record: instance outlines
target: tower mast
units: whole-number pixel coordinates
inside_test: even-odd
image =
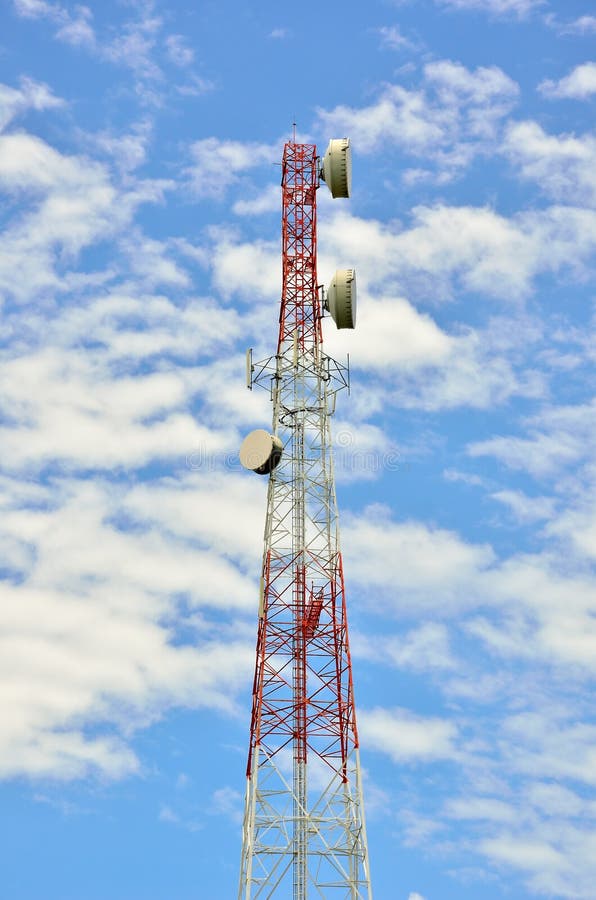
[[[282,291],[278,344],[275,356],[249,367],[250,382],[268,387],[273,403],[273,432],[255,431],[244,440],[240,456],[245,467],[269,476],[244,817],[239,900],[276,897],[297,900],[317,897],[371,900],[358,745],[329,420],[338,390],[347,386],[347,370],[324,354],[321,324],[323,310],[317,275],[316,195],[322,167],[315,145],[298,143],[295,138],[285,144],[282,167]],[[352,270],[338,272],[326,297],[338,328],[355,326],[355,278]],[[335,196],[349,196],[350,168],[349,141],[331,141],[324,162],[323,176]]]

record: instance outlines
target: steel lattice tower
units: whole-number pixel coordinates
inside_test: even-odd
[[[371,900],[358,744],[329,419],[339,390],[347,385],[347,370],[324,354],[321,324],[323,305],[317,278],[317,244],[316,199],[321,165],[315,145],[292,142],[285,144],[282,168],[283,216],[283,282],[277,355],[254,365],[249,357],[249,381],[269,388],[273,404],[273,445],[283,450],[266,469],[269,475],[244,820],[239,900],[274,897],[297,900],[322,897]]]

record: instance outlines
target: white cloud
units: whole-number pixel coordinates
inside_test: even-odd
[[[106,290],[85,300],[79,296],[58,311],[50,300],[51,318],[47,319],[47,308],[40,304],[32,311],[14,310],[5,314],[4,336],[19,335],[13,358],[5,358],[2,374],[5,449],[4,466],[26,469],[61,459],[70,469],[139,464],[161,458],[184,460],[199,452],[224,454],[236,450],[240,439],[236,428],[263,415],[262,404],[243,389],[243,361],[240,355],[213,365],[206,360],[239,337],[241,325],[236,311],[223,309],[209,298],[183,297],[176,302],[148,294],[130,283],[126,288]],[[162,247],[149,243],[149,251],[136,258],[142,276],[150,281],[167,278],[170,284],[179,282],[178,270],[161,257]],[[206,402],[198,421],[187,412],[193,396]],[[218,403],[211,409],[209,398],[216,394]]]
[[[234,214],[242,216],[254,216],[266,213],[275,212],[279,213],[281,208],[281,199],[279,185],[272,184],[267,187],[259,191],[257,195],[251,199],[240,199],[235,201],[232,207]]]
[[[105,369],[102,376],[94,358],[82,352],[60,352],[49,349],[11,361],[4,366],[2,379],[5,409],[12,409],[12,424],[1,426],[0,431],[4,445],[4,465],[20,469],[41,465],[52,460],[60,460],[69,467],[101,468],[122,465],[144,465],[152,459],[184,459],[197,447],[204,447],[212,452],[222,452],[238,445],[238,435],[232,427],[222,430],[212,429],[195,420],[187,410],[188,399],[193,393],[189,371],[157,372],[145,375],[115,377]],[[15,410],[19,410],[18,422],[14,422]]]
[[[88,740],[80,732],[60,729],[53,732],[33,727],[29,736],[29,721],[14,734],[9,723],[3,728],[0,740],[0,777],[11,778],[17,777],[62,779],[67,780],[98,774],[108,778],[120,778],[137,773],[140,762],[122,740],[109,737],[96,737]],[[11,696],[3,698],[5,702],[15,697],[19,693],[14,684],[8,683]],[[9,716],[14,712],[5,704]],[[24,713],[30,712],[26,707]]]
[[[165,806],[160,809],[159,817],[158,815],[159,821],[175,824],[179,823],[179,817],[169,806]]]
[[[211,465],[208,454],[204,454],[201,468],[177,480],[168,479],[149,485],[139,485],[131,489],[125,500],[125,508],[137,521],[154,524],[165,535],[176,535],[188,541],[200,540],[203,545],[244,563],[249,571],[256,565],[261,555],[264,506],[264,486],[258,479],[235,474],[226,469],[222,471]]]
[[[94,48],[96,41],[95,34],[91,24],[92,12],[86,5],[76,5],[74,14],[68,9],[60,4],[51,2],[47,0],[13,0],[16,13],[22,17],[34,19],[44,18],[54,23],[58,28],[56,35],[58,39],[75,46],[84,46]]]
[[[194,52],[192,48],[188,46],[186,39],[183,35],[175,34],[171,34],[166,37],[165,43],[168,55],[171,61],[176,65],[183,68],[192,64],[194,60]]]
[[[435,817],[431,818],[420,813],[407,810],[402,811],[403,827],[403,842],[406,847],[414,847],[431,843],[435,846],[441,835],[444,830],[444,825]]]
[[[31,315],[28,324],[37,341],[45,334],[45,342],[67,348],[83,341],[86,335],[93,334],[96,344],[96,356],[92,365],[97,372],[100,368],[105,378],[109,380],[112,365],[122,375],[142,363],[147,366],[160,355],[186,362],[207,357],[229,346],[241,332],[240,319],[233,309],[224,309],[208,297],[189,297],[177,302],[163,296],[149,294],[130,285],[115,286],[98,296],[93,296],[84,304],[64,305],[60,315],[44,331],[43,318]],[[195,384],[202,384],[204,379],[211,378],[211,384],[218,383],[218,391],[224,391],[227,372],[217,379],[214,371],[207,366],[194,374]],[[240,368],[243,362],[238,359],[238,380],[241,385]],[[18,329],[18,321],[9,321],[11,328]],[[75,377],[74,367],[70,376]]]
[[[527,890],[533,894],[577,898],[581,900],[591,900],[595,875],[594,858],[594,842],[591,832],[591,823],[582,824],[579,828],[567,820],[555,823],[546,822],[534,825],[529,833],[509,832],[499,833],[478,843],[478,848],[494,865],[512,867],[524,874]]]
[[[562,541],[566,552],[587,560],[596,560],[596,468],[593,463],[594,450],[588,434],[588,442],[585,449],[587,463],[577,471],[576,477],[566,482],[568,493],[566,506],[546,526],[545,533]]]
[[[454,105],[469,105],[470,109],[468,113],[473,133],[478,130],[482,133],[485,124],[475,121],[475,116],[480,112],[475,110],[477,104],[497,104],[486,111],[489,117],[506,111],[519,93],[518,85],[497,66],[479,67],[474,70],[467,69],[460,63],[447,60],[441,60],[427,64],[424,68],[425,79],[437,90],[438,100],[447,101]]]
[[[190,72],[185,83],[180,84],[176,84],[175,88],[177,93],[182,96],[191,97],[199,97],[215,89],[216,86],[214,81],[208,78],[202,77],[198,75],[194,72]]]
[[[340,105],[331,111],[319,110],[320,125],[330,133],[346,133],[350,135],[356,151],[368,153],[393,145],[410,154],[422,156],[429,162],[433,162],[444,176],[449,177],[468,164],[479,153],[492,151],[503,120],[516,101],[519,88],[499,67],[480,67],[472,71],[457,62],[443,60],[429,63],[424,67],[423,84],[419,90],[409,90],[400,85],[387,85],[374,105],[358,109]]]
[[[569,817],[575,817],[581,814],[586,804],[578,795],[568,788],[554,782],[534,782],[527,788],[527,798],[532,806],[550,817],[555,816],[560,818]]]
[[[501,490],[491,494],[492,498],[505,505],[509,508],[518,521],[524,523],[534,522],[551,518],[554,510],[554,502],[552,498],[546,497],[530,497],[520,491],[508,490]]]
[[[15,89],[0,83],[0,133],[17,116],[29,109],[41,110],[55,108],[65,105],[65,101],[54,95],[51,89],[47,84],[35,81],[29,78],[24,77],[20,78],[20,89]]]
[[[546,97],[559,99],[560,98],[585,99],[596,93],[596,62],[586,62],[573,69],[569,74],[558,81],[546,80],[539,85],[539,89]]]
[[[430,528],[418,522],[395,522],[390,519],[387,509],[371,505],[358,517],[344,517],[342,532],[344,547],[349,564],[348,574],[351,582],[358,584],[361,596],[377,604],[381,593],[385,599],[383,608],[386,614],[396,613],[405,616],[436,608],[437,596],[441,596],[440,607],[446,611],[473,605],[477,602],[477,588],[473,587],[478,578],[494,561],[493,551],[488,546],[467,544],[455,534],[444,529]]]
[[[209,260],[212,270],[213,284],[218,293],[226,299],[235,294],[242,299],[254,303],[255,298],[272,297],[279,297],[281,289],[281,266],[278,242],[259,240],[248,242],[239,241],[236,234],[225,229],[212,232],[212,248]]]
[[[77,591],[87,593],[86,583],[92,594],[97,590],[98,598],[104,603],[111,590],[119,594],[119,603],[136,602],[142,594],[147,594],[147,612],[166,611],[163,601],[185,593],[191,606],[242,610],[251,608],[254,600],[254,587],[239,570],[222,555],[191,541],[176,541],[168,534],[139,521],[133,534],[121,529],[112,521],[123,515],[123,506],[118,506],[118,498],[98,481],[92,486],[82,482],[72,487],[67,497],[59,498],[54,490],[49,499],[58,507],[49,511],[12,511],[5,514],[4,528],[19,539],[32,545],[36,555],[22,571],[32,588],[52,593],[61,590],[76,598]]]
[[[40,200],[37,208],[23,214],[5,229],[3,244],[0,250],[0,287],[9,295],[14,294],[24,300],[36,295],[46,286],[56,287],[60,281],[54,270],[55,252],[60,249],[67,254],[76,254],[82,247],[101,236],[113,233],[130,215],[131,205],[117,202],[117,195],[104,168],[94,163],[73,157],[66,157],[58,153],[41,140],[24,134],[0,136],[0,186],[10,193],[21,193]]]
[[[404,634],[400,633],[392,637],[377,635],[370,637],[363,635],[352,635],[352,644],[354,652],[359,656],[378,663],[382,663],[417,672],[427,672],[453,669],[456,664],[451,653],[448,628],[442,623],[436,622],[426,622]]]
[[[486,13],[496,16],[503,16],[514,15],[521,19],[527,17],[530,13],[544,5],[547,0],[435,0],[436,3],[450,9],[459,10],[472,10]]]
[[[275,148],[269,145],[228,140],[221,140],[213,136],[194,142],[189,149],[194,163],[186,171],[191,189],[199,196],[221,197],[229,186],[238,182],[240,176],[255,167],[276,161],[277,157]]]
[[[500,785],[501,796],[468,795],[449,799],[442,813],[456,822],[451,833],[453,837],[462,830],[462,822],[468,819],[474,823],[474,839],[468,844],[468,851],[489,861],[491,868],[503,869],[514,868],[522,875],[528,894],[579,898],[589,900],[593,894],[594,862],[594,842],[592,832],[594,813],[591,802],[587,797],[555,782],[537,781],[530,776],[529,781],[512,781]],[[499,743],[502,750],[508,746],[500,730]],[[515,734],[514,740],[524,742],[524,736]],[[500,789],[493,785],[491,795]],[[500,758],[499,767],[504,763]]]
[[[358,361],[358,369],[368,369],[380,379],[375,389],[380,404],[394,404],[431,410],[467,406],[481,408],[492,407],[505,401],[512,395],[536,396],[542,393],[542,378],[527,367],[523,372],[515,365],[522,342],[525,349],[537,339],[531,328],[520,321],[516,329],[511,329],[511,320],[494,320],[484,329],[458,329],[453,335],[442,331],[429,316],[419,314],[406,300],[385,298],[380,301],[365,296],[362,303],[365,310],[364,323],[359,323],[354,336],[350,336],[349,351]],[[345,350],[346,338],[329,324],[327,331],[327,344],[333,355],[340,357]]]
[[[46,0],[13,0],[15,9],[18,15],[29,18],[50,17],[48,18],[60,19],[63,14],[63,8],[58,4],[50,2]]]
[[[412,43],[403,35],[398,25],[393,25],[391,26],[383,26],[378,28],[377,31],[381,39],[382,46],[389,48],[387,49],[396,50],[402,48],[408,48],[412,47]]]
[[[0,188],[10,195],[17,195],[22,202],[20,215],[10,219],[5,227],[0,254],[0,289],[22,302],[40,301],[48,289],[59,290],[69,285],[59,272],[72,262],[83,247],[115,235],[128,225],[140,203],[162,199],[166,183],[139,181],[122,189],[113,180],[106,166],[83,157],[61,154],[39,138],[23,133],[0,135]]]
[[[63,186],[67,188],[91,190],[95,185],[103,186],[105,193],[109,191],[107,174],[101,166],[90,161],[62,155],[42,140],[33,136],[22,133],[3,135],[0,139],[0,185],[11,191],[30,189],[35,190]]]
[[[522,212],[509,219],[489,208],[437,206],[417,206],[412,211],[412,223],[407,229],[395,224],[386,225],[376,221],[360,219],[340,211],[327,220],[321,230],[321,271],[328,281],[331,275],[329,260],[345,259],[355,266],[370,290],[397,285],[401,291],[436,302],[450,298],[452,282],[461,290],[513,300],[531,292],[533,279],[539,272],[577,269],[580,274],[596,248],[596,216],[592,210],[554,205],[542,211]]]
[[[128,133],[116,134],[106,131],[90,136],[89,143],[95,152],[99,150],[104,152],[113,160],[120,171],[126,173],[132,172],[145,162],[149,141],[152,131],[151,123],[146,119],[135,124]]]
[[[529,121],[513,124],[508,128],[503,145],[503,151],[524,178],[534,180],[546,194],[558,200],[577,202],[580,206],[586,203],[596,205],[596,139],[591,135],[547,135],[537,122]]]
[[[105,484],[85,485],[65,481],[47,487],[45,507],[4,496],[3,529],[33,549],[17,583],[4,582],[1,618],[2,720],[0,727],[0,771],[3,776],[25,775],[71,778],[97,772],[114,778],[137,771],[139,763],[128,745],[134,729],[160,716],[172,704],[233,710],[235,688],[248,677],[253,663],[252,641],[245,642],[237,626],[235,631],[221,623],[217,634],[201,633],[200,623],[193,624],[192,609],[204,603],[225,608],[254,603],[254,589],[237,570],[216,553],[194,547],[145,526],[143,532],[121,530],[113,523],[121,515],[119,503],[122,492]],[[176,641],[175,624],[186,621],[175,600],[184,593],[190,605],[186,626],[194,631],[193,645]],[[93,724],[93,736],[86,736],[87,724]]]
[[[349,421],[334,417],[332,428],[334,447],[334,464],[336,481],[342,482],[360,479],[370,480],[379,477],[387,468],[395,470],[401,465],[401,456],[399,448],[395,446],[385,432],[377,426],[363,421]]]
[[[88,7],[77,5],[76,10],[76,15],[66,14],[63,20],[63,23],[56,33],[57,39],[76,47],[94,48],[96,44],[96,37],[95,32],[91,23],[92,19],[92,15],[91,11]]]
[[[397,764],[423,762],[440,759],[452,759],[458,754],[454,742],[458,735],[456,726],[452,721],[435,717],[426,717],[418,716],[405,709],[398,708],[392,709],[376,708],[371,710],[361,709],[358,716],[359,728],[367,747],[386,754]]]
[[[180,294],[190,286],[189,276],[177,261],[178,245],[155,241],[130,227],[122,237],[147,184],[128,179],[126,191],[117,184],[106,167],[83,157],[64,156],[39,139],[21,133],[0,136],[0,187],[22,199],[32,208],[6,227],[0,255],[0,286],[24,305],[36,301],[30,310],[8,305],[3,318],[4,337],[17,336],[14,358],[4,358],[2,391],[4,412],[5,466],[30,469],[59,461],[70,469],[142,464],[157,459],[187,459],[197,450],[222,453],[236,448],[240,440],[236,429],[260,406],[236,400],[242,384],[240,355],[233,375],[239,390],[231,389],[228,373],[196,367],[196,361],[229,344],[240,334],[239,317],[232,309],[222,309],[209,298],[179,296],[175,302],[146,292],[154,285],[163,283]],[[76,263],[76,254],[87,244],[114,237],[120,238],[120,259],[112,253],[115,270],[88,275],[67,269]],[[221,383],[217,416],[204,410],[200,423],[187,412],[192,397],[211,394],[218,379]],[[110,284],[123,260],[131,282],[119,289]],[[57,306],[49,291],[77,292]],[[241,410],[232,426],[221,418],[232,406]],[[176,358],[178,366],[174,375],[168,357]],[[93,296],[94,283],[100,286],[98,296]],[[205,424],[210,414],[215,424]],[[138,377],[138,366],[146,372]]]
[[[583,35],[596,33],[596,16],[584,15],[568,23],[564,24],[558,25],[558,32],[564,34],[574,34]]]
[[[188,96],[198,96],[213,88],[213,83],[192,71],[194,52],[184,35],[174,33],[163,35],[163,19],[154,14],[155,3],[131,3],[137,14],[134,18],[119,22],[115,38],[113,30],[96,32],[93,26],[93,13],[89,7],[78,4],[71,10],[65,6],[45,0],[13,0],[17,15],[32,19],[46,19],[56,27],[54,37],[58,40],[89,51],[96,59],[124,67],[134,73],[132,87],[139,100],[146,106],[162,106],[167,88],[162,63],[166,61],[187,71],[187,81],[170,87],[178,93]]]
[[[126,503],[126,489],[99,481],[46,481],[44,487],[2,478],[2,545],[7,558],[0,613],[3,721],[0,730],[0,772],[3,777],[125,777],[143,767],[130,745],[134,731],[176,704],[234,711],[235,688],[249,677],[253,662],[253,640],[245,641],[239,614],[254,607],[256,587],[237,562],[249,553],[250,537],[225,535],[225,550],[215,547],[211,532],[183,533],[142,513],[139,488],[135,505]],[[32,307],[7,305],[3,320],[4,336],[17,335],[13,357],[5,356],[2,389],[5,468],[37,470],[45,465],[72,468],[134,466],[174,455],[182,463],[197,450],[223,467],[225,455],[236,450],[240,438],[228,423],[216,428],[188,414],[189,399],[201,388],[213,389],[217,373],[195,365],[238,336],[240,322],[235,311],[222,309],[211,298],[155,296],[140,287],[162,281],[182,293],[189,282],[176,261],[177,244],[155,241],[129,227],[136,206],[144,197],[160,195],[153,185],[129,179],[124,190],[105,166],[83,157],[66,156],[31,135],[20,133],[0,137],[0,188],[23,202],[21,218],[8,222],[0,255],[0,281]],[[113,283],[121,261],[112,254],[114,269],[98,273],[76,272],[76,252],[104,238],[119,239],[124,252],[135,236],[134,266],[127,263],[128,283]],[[221,622],[215,635],[197,610],[237,610],[234,629]],[[33,85],[29,105],[55,105],[48,90]],[[189,476],[194,484],[213,484],[215,476],[207,467]],[[47,287],[76,290],[58,307]],[[222,391],[220,418],[237,393]],[[178,627],[193,633],[193,646],[179,640]],[[8,94],[9,105],[25,107],[24,95]],[[142,149],[137,144],[122,151],[136,162]],[[216,498],[227,509],[225,481]],[[165,362],[170,354],[179,361],[175,369]],[[111,144],[103,147],[109,153],[120,153]],[[212,526],[218,507],[213,497]]]
[[[340,106],[328,112],[321,109],[320,118],[324,129],[330,133],[349,133],[354,144],[360,152],[371,153],[380,147],[387,140],[393,143],[403,143],[413,151],[421,152],[430,145],[440,143],[443,136],[440,111],[435,117],[440,121],[434,121],[426,108],[425,99],[419,92],[409,92],[398,84],[385,88],[380,98],[374,105],[360,109]]]
[[[413,369],[434,364],[442,365],[449,359],[453,350],[454,340],[438,327],[429,315],[419,313],[405,298],[387,296],[376,297],[364,295],[360,301],[364,313],[353,336],[350,336],[350,353],[356,354],[359,366],[369,369]],[[339,354],[345,346],[345,336],[338,332],[334,325],[328,320],[326,343],[332,355]]]
[[[135,231],[122,240],[121,245],[130,258],[130,268],[139,278],[143,284],[152,288],[158,285],[166,285],[171,287],[187,287],[191,284],[189,276],[171,256],[163,242],[153,240]]]
[[[559,475],[565,467],[578,463],[593,451],[596,436],[594,403],[588,404],[547,409],[527,421],[530,437],[507,437],[501,436],[471,443],[467,451],[472,457],[489,455],[493,456],[510,468],[524,470],[538,477]]]
[[[210,813],[224,816],[235,823],[241,823],[242,819],[242,809],[243,799],[239,792],[230,786],[225,786],[214,791],[211,800]]]
[[[384,333],[405,328],[413,341],[394,343],[393,350],[401,366],[415,367],[428,354],[447,358],[450,349],[459,344],[455,358],[482,356],[482,347],[473,348],[473,333],[449,336],[439,330],[430,319],[415,312],[404,297],[436,305],[463,292],[517,302],[532,292],[534,279],[540,274],[562,272],[581,281],[596,247],[596,211],[579,207],[554,205],[541,210],[521,212],[509,218],[488,207],[458,207],[440,204],[413,207],[409,227],[394,221],[387,223],[371,218],[358,217],[336,207],[327,211],[319,230],[319,278],[327,285],[339,264],[355,266],[359,283],[367,286],[364,304],[370,302],[371,318],[362,316],[352,341],[359,345],[365,359],[375,362],[370,345],[361,340],[362,328],[374,329],[386,360],[390,342]],[[213,269],[213,284],[224,297],[277,297],[281,288],[279,246],[270,240],[245,241],[237,229],[213,226],[208,233],[208,251],[204,257]],[[235,167],[249,165],[244,151]],[[332,329],[328,329],[330,345],[338,345]],[[224,176],[222,188],[237,176]],[[252,207],[239,204],[237,210],[245,213]],[[199,190],[213,190],[200,182]],[[461,352],[461,344],[467,345],[467,354]],[[497,378],[503,380],[503,370]]]
[[[505,732],[511,739],[508,745],[511,762],[516,770],[530,775],[535,778],[569,778],[581,784],[596,785],[596,756],[594,749],[596,742],[596,725],[569,720],[568,714],[559,715],[546,711],[521,713],[508,717],[504,723]]]
[[[393,638],[390,652],[394,662],[399,666],[417,671],[439,669],[443,670],[453,668],[455,663],[450,651],[448,628],[444,624],[435,622],[428,622],[411,631],[398,641]]]
[[[520,553],[498,560],[491,546],[467,543],[457,534],[439,528],[431,529],[417,522],[394,523],[383,508],[369,507],[358,517],[344,517],[343,538],[349,582],[356,585],[362,602],[371,602],[370,610],[404,619],[417,615],[453,616],[466,609],[491,610],[496,619],[477,618],[468,624],[468,630],[495,654],[523,660],[546,661],[587,674],[594,671],[596,655],[596,630],[594,623],[596,583],[588,571],[568,571],[569,554],[545,551],[533,555]],[[379,658],[411,667],[415,659],[403,647],[403,653],[388,640],[380,643]],[[367,643],[361,640],[360,649],[367,655]]]
[[[139,80],[159,81],[164,77],[161,69],[155,59],[154,51],[158,42],[158,36],[163,24],[162,19],[157,16],[150,15],[149,11],[137,19],[126,23],[121,27],[119,36],[101,48],[102,56],[112,62],[123,66],[131,70]]]
[[[471,473],[449,468],[444,470],[442,474],[445,479],[450,482],[460,482],[470,486],[476,486],[480,487],[484,485],[484,480],[481,476]]]
[[[445,813],[449,818],[460,820],[486,820],[496,822],[513,822],[519,819],[519,811],[510,803],[491,797],[463,797],[450,799],[446,804]]]
[[[523,870],[536,871],[547,869],[566,869],[568,865],[565,855],[546,841],[542,842],[530,840],[524,840],[517,834],[516,836],[488,839],[480,843],[480,849],[490,858],[500,863],[504,863]]]
[[[596,628],[594,624],[594,599],[596,595],[596,584],[593,576],[580,570],[576,572],[567,572],[568,562],[565,556],[545,553],[536,555],[523,554],[515,555],[495,566],[489,576],[477,583],[476,591],[487,602],[508,611],[496,625],[480,619],[470,626],[471,631],[484,642],[495,654],[524,659],[541,660],[588,674],[595,670]]]

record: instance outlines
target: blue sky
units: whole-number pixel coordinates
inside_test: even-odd
[[[595,269],[596,237],[596,16],[589,0],[373,0],[365,4],[123,0],[84,5],[46,0],[6,0],[0,12],[0,293],[1,301],[0,815],[3,895],[8,900],[229,900],[236,891],[266,482],[240,471],[235,453],[247,431],[271,421],[267,396],[244,388],[244,349],[268,356],[274,348],[280,287],[280,158],[292,127],[323,151],[330,137],[352,137],[355,187],[350,202],[319,194],[319,274],[327,282],[336,268],[356,266],[360,290],[356,332],[325,330],[328,352],[351,362],[352,392],[339,400],[335,424],[338,483],[374,892],[377,900],[467,900],[536,897],[593,899],[596,876],[596,722],[592,700],[596,661]]]

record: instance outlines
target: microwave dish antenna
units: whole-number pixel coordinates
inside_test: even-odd
[[[282,441],[275,435],[263,429],[256,429],[249,433],[242,442],[239,453],[240,461],[243,467],[260,475],[268,475],[275,469],[280,462],[283,450]]]
[[[327,291],[325,304],[338,329],[354,329],[356,322],[356,274],[354,268],[350,269],[337,270]]]
[[[351,150],[349,137],[330,140],[322,162],[321,177],[328,187],[333,198],[349,198],[351,193]]]

